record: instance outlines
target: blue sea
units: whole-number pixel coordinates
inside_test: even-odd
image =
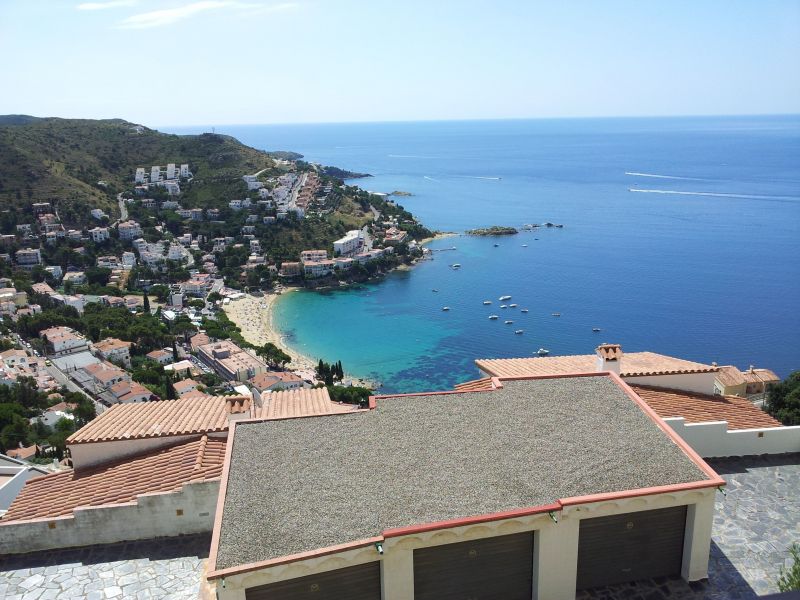
[[[781,377],[800,367],[800,116],[772,117],[534,120],[251,126],[217,127],[256,148],[299,151],[309,160],[374,175],[352,182],[372,191],[405,190],[414,195],[396,199],[434,230],[459,232],[476,227],[551,222],[565,226],[500,238],[452,237],[430,243],[435,258],[407,272],[395,272],[381,282],[342,291],[291,293],[277,302],[275,320],[293,346],[312,357],[343,361],[346,372],[379,380],[387,392],[443,389],[476,376],[475,358],[532,356],[541,346],[553,354],[591,353],[599,342],[621,343],[624,351],[648,350],[704,362],[773,368]],[[511,295],[518,308],[500,309],[500,295]],[[201,129],[173,128],[176,133],[197,132]]]

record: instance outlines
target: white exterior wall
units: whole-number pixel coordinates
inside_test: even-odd
[[[800,426],[764,428],[740,430],[729,430],[727,421],[688,424],[683,417],[663,419],[667,424],[702,457],[715,457],[738,456],[800,452]]]
[[[0,511],[7,510],[13,501],[22,489],[27,480],[47,474],[29,465],[20,465],[18,466],[0,466],[0,475],[12,475],[11,479],[7,480],[5,484],[0,487]]]
[[[713,395],[716,372],[709,372],[707,373],[677,374],[650,376],[624,376],[623,379],[630,385],[642,385],[674,389]]]
[[[74,510],[72,516],[67,516],[4,524],[0,520],[0,555],[63,548],[112,543],[121,541],[147,539],[208,532],[212,530],[219,487],[219,480],[204,482],[188,483],[179,492],[174,492],[140,495],[136,502],[98,507],[85,507]]]
[[[373,545],[240,574],[226,575],[224,588],[215,580],[210,581],[220,600],[244,600],[246,588],[269,584],[379,560],[381,564],[382,600],[414,600],[413,557],[414,549],[530,531],[534,533],[533,596],[535,600],[575,600],[580,519],[688,505],[684,538],[683,577],[691,581],[707,578],[715,493],[714,487],[569,506],[555,513],[556,523],[545,513],[389,538],[382,542],[384,553],[380,555]]]
[[[118,440],[103,442],[68,444],[75,468],[87,467],[125,456],[135,454],[154,449],[175,444],[179,442],[197,438],[199,434],[176,436],[165,436],[153,438],[140,439]],[[227,437],[227,432],[221,432],[217,434],[207,434],[211,437]]]

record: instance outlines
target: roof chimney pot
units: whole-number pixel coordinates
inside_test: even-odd
[[[613,372],[620,375],[620,364],[623,353],[620,345],[604,343],[600,345],[596,348],[597,360],[597,372]]]

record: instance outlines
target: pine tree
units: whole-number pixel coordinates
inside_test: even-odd
[[[143,306],[145,314],[150,314],[150,308],[149,297],[147,293],[144,294],[143,302]]]
[[[173,340],[172,345],[172,349],[174,362],[178,362],[179,361],[179,357],[177,348],[175,340]]]

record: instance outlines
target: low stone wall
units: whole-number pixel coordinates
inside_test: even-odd
[[[715,457],[740,456],[789,453],[800,452],[800,426],[764,428],[740,430],[729,430],[727,421],[687,424],[683,417],[663,419],[665,422],[701,456],[706,458]]]
[[[92,545],[208,532],[212,531],[219,488],[219,481],[188,483],[181,490],[174,492],[140,495],[135,502],[99,507],[83,507],[75,509],[72,515],[43,519],[5,523],[0,520],[0,554],[16,554],[44,550]]]

